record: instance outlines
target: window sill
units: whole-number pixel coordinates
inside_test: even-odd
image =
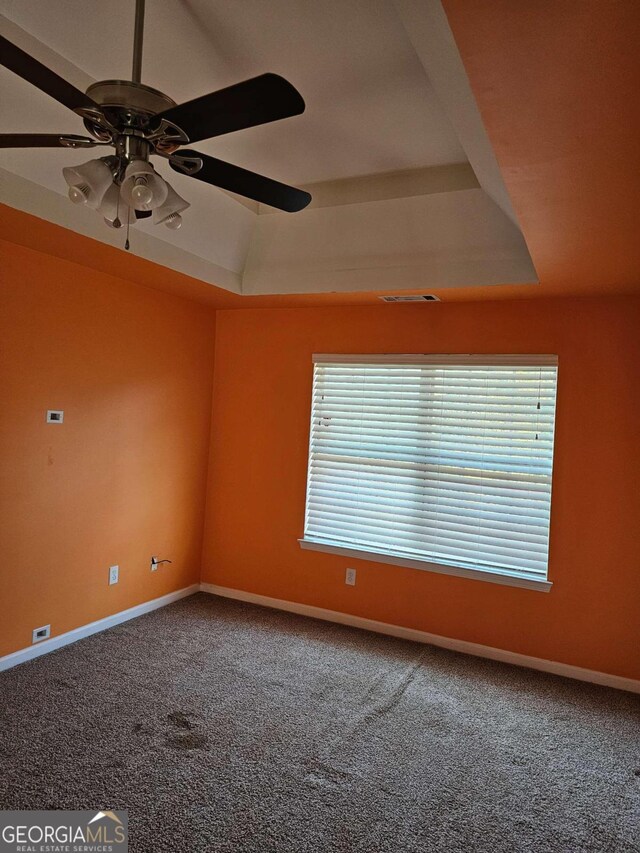
[[[553,583],[549,581],[523,577],[518,575],[477,569],[473,569],[406,558],[373,550],[367,550],[345,547],[318,540],[308,539],[298,539],[301,549],[320,551],[364,560],[399,566],[504,585],[529,589],[541,592],[549,592]]]

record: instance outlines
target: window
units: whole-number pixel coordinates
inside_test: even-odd
[[[351,356],[315,355],[305,529],[302,547],[547,591],[547,569],[557,365],[556,356],[427,355]]]

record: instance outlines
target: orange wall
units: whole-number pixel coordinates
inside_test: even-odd
[[[497,302],[357,308],[272,309],[219,312],[217,317],[211,461],[202,579],[207,582],[335,610],[627,677],[640,678],[640,478],[638,444],[640,425],[640,300],[633,296],[595,299],[565,299],[502,303]],[[298,542],[303,526],[313,352],[431,352],[558,353],[559,379],[550,550],[550,594],[300,550]],[[351,564],[359,570],[355,588],[344,586],[344,569]]]
[[[0,449],[0,655],[31,645],[31,629],[50,622],[53,636],[199,581],[209,436],[215,314],[208,308],[10,243],[0,243]],[[152,553],[173,559],[173,564],[151,574],[148,564]],[[65,412],[63,425],[46,425],[46,409],[59,408]],[[120,564],[120,584],[108,587],[108,567]]]
[[[347,308],[268,309],[214,312],[206,307],[14,244],[0,242],[0,389],[0,587],[1,591],[0,656],[30,645],[32,628],[51,622],[53,636],[200,580],[208,582],[314,605],[633,678],[640,678],[640,550],[637,533],[640,508],[638,433],[640,418],[640,299],[624,297]],[[551,593],[547,594],[301,550],[312,368],[312,352],[552,352],[560,358],[550,562]],[[151,574],[148,564],[151,553],[171,557],[173,564]],[[46,425],[46,408],[63,408],[65,424]],[[344,569],[351,564],[359,569],[356,588],[344,586]],[[107,586],[108,566],[120,564],[120,584]],[[215,416],[210,419],[212,374]]]

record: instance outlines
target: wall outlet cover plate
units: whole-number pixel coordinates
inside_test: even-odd
[[[46,625],[39,628],[33,629],[32,636],[32,644],[34,644],[50,638],[50,625]]]

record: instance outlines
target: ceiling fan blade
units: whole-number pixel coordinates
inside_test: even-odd
[[[168,159],[174,170],[234,193],[288,212],[298,212],[308,205],[312,198],[309,193],[212,157],[190,150],[182,150]],[[186,169],[180,167],[181,158],[196,158],[202,161],[202,167],[197,171],[193,171],[188,165]]]
[[[294,86],[277,74],[267,73],[198,98],[169,109],[157,116],[175,124],[185,132],[191,143],[250,127],[282,119],[302,113],[305,108],[305,102]]]
[[[67,107],[72,110],[89,107],[97,108],[97,104],[92,99],[27,53],[0,35],[0,62],[7,68]]]
[[[79,148],[87,148],[99,145],[96,141],[88,137],[79,136],[74,134],[0,134],[0,148],[27,148],[50,147]]]

